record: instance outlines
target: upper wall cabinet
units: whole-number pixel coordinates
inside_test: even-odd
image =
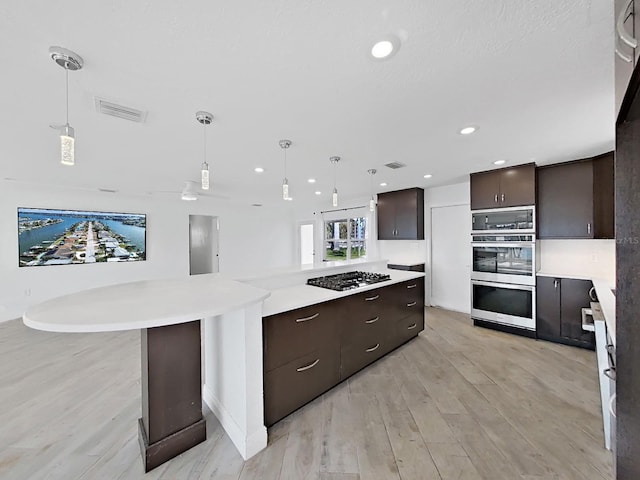
[[[378,240],[424,240],[424,190],[421,188],[413,188],[409,189],[378,194],[377,212]]]
[[[471,210],[531,205],[535,205],[535,164],[531,163],[519,166],[471,174],[470,178],[471,188]]]
[[[614,170],[613,151],[593,158],[553,165],[540,167],[537,172],[537,199],[538,239],[562,239],[566,238],[579,239],[614,239]]]

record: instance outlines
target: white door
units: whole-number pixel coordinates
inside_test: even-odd
[[[431,213],[431,305],[466,313],[470,313],[470,261],[471,257],[470,218],[470,205],[455,205],[454,206],[432,207]]]
[[[302,223],[299,227],[299,242],[300,264],[307,264],[314,263],[314,223]]]
[[[219,271],[219,246],[218,237],[219,233],[217,217],[202,215],[189,215],[189,251],[190,275],[194,275],[210,273],[215,273]]]

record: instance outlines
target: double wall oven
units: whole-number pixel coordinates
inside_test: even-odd
[[[535,288],[538,254],[535,238],[535,206],[526,206],[472,211],[472,224],[471,241],[472,261],[471,280],[472,302],[471,315],[473,319],[531,331],[535,331],[535,313],[536,295]]]

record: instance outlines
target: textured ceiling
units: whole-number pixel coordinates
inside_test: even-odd
[[[215,123],[207,130],[209,162],[213,171],[212,192],[251,203],[277,203],[284,165],[278,139],[290,138],[288,177],[295,202],[317,200],[313,191],[322,190],[321,200],[329,204],[334,175],[328,156],[339,155],[338,188],[345,197],[369,194],[368,168],[377,168],[376,191],[456,183],[470,172],[490,169],[494,159],[507,159],[510,165],[529,162],[550,163],[611,150],[614,136],[613,45],[613,3],[609,0],[471,0],[343,1],[339,0],[203,1],[33,1],[3,0],[0,4],[0,42],[5,48],[0,91],[1,177],[36,183],[53,183],[73,188],[110,188],[124,193],[178,191],[186,179],[197,179],[203,155],[202,128],[195,120],[196,110],[212,111]],[[48,124],[64,122],[64,71],[48,58],[48,48],[54,44],[73,50],[86,60],[83,70],[70,73],[70,123],[76,130],[76,167],[59,165],[58,137]],[[95,113],[94,96],[148,110],[148,120],[142,125]],[[398,54],[388,61],[373,61],[368,52],[375,40],[392,33],[403,40]],[[464,138],[456,132],[467,124],[480,125],[478,133]],[[407,163],[407,168],[391,171],[382,165],[391,161]],[[252,171],[257,165],[266,169],[260,176]],[[306,182],[308,176],[318,179],[314,186]]]

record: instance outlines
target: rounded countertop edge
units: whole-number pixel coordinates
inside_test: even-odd
[[[262,304],[272,293],[267,290],[231,280],[217,280],[227,284],[231,283],[236,284],[248,292],[243,298],[237,298],[232,301],[219,301],[210,307],[200,307],[191,311],[185,308],[186,313],[179,313],[173,312],[168,316],[156,315],[146,318],[112,322],[98,321],[94,323],[90,322],[72,322],[56,321],[54,309],[57,303],[73,300],[73,297],[88,291],[98,291],[112,287],[121,287],[129,284],[120,284],[77,292],[43,301],[27,309],[22,316],[22,321],[27,327],[43,331],[66,333],[95,333],[132,330],[159,327],[190,322],[226,314],[258,304]],[[42,321],[47,317],[54,317],[54,320]],[[140,282],[130,282],[129,285],[134,284]]]

